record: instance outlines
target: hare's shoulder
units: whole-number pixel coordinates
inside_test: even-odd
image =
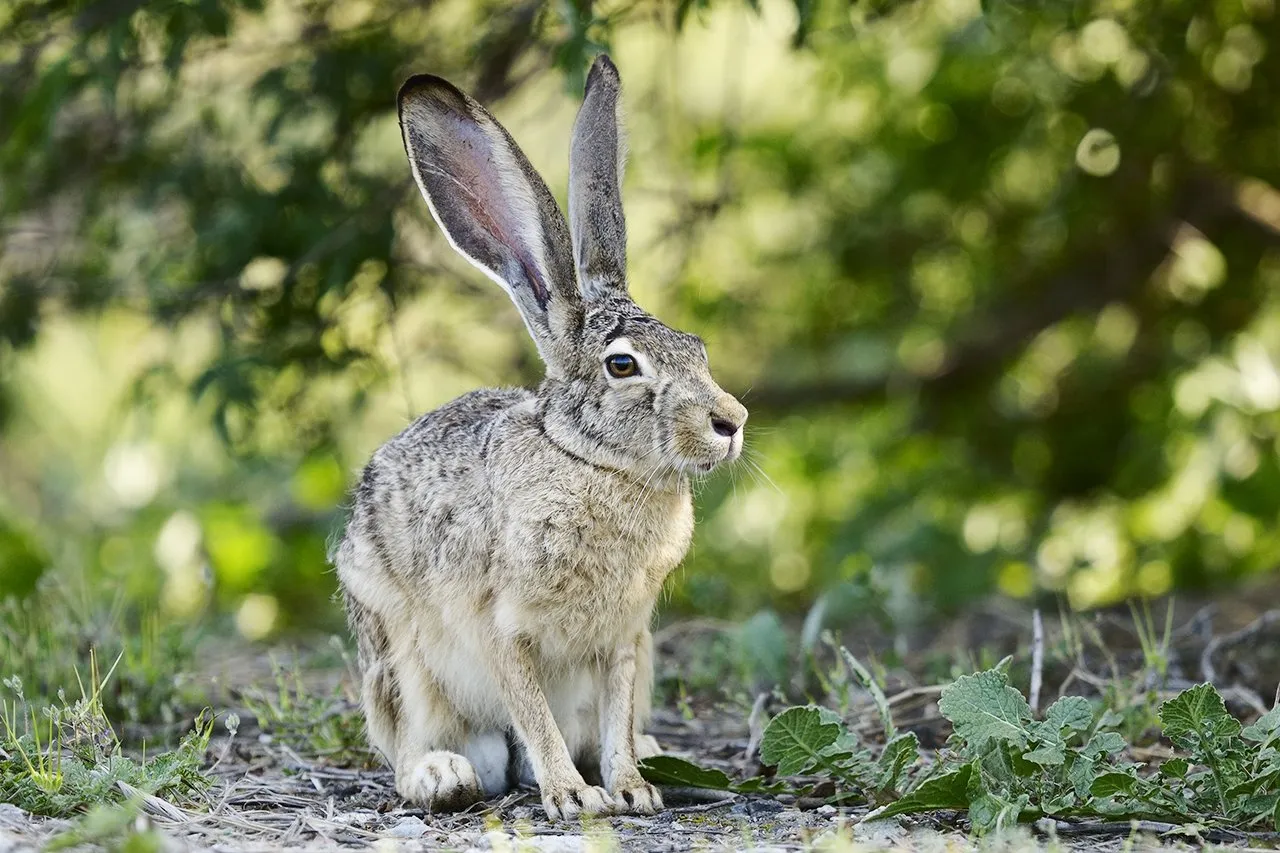
[[[469,455],[469,452],[478,452],[487,442],[495,420],[501,415],[514,407],[531,402],[535,397],[531,390],[517,389],[482,389],[465,394],[421,416],[390,443],[399,449],[437,456]]]

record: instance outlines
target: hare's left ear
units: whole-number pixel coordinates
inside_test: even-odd
[[[587,78],[584,102],[574,125],[571,148],[568,206],[574,256],[583,299],[592,300],[612,294],[626,294],[626,224],[622,205],[621,186],[624,169],[625,145],[621,124],[619,73],[609,57],[602,54],[596,59]]]

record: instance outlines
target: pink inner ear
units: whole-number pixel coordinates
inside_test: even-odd
[[[541,232],[541,222],[519,222],[511,198],[510,183],[525,180],[522,174],[503,175],[497,164],[492,141],[480,126],[473,121],[457,118],[455,122],[453,160],[448,171],[455,177],[464,193],[464,202],[474,221],[497,242],[509,250],[521,265],[539,306],[545,309],[549,296],[547,284],[539,273],[531,248],[519,235]]]

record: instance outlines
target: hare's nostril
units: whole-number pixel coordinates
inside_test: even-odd
[[[726,419],[714,416],[712,416],[711,421],[712,428],[718,435],[726,437],[732,437],[739,429],[738,425]]]

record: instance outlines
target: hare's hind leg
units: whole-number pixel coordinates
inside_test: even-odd
[[[363,605],[349,592],[344,590],[343,596],[350,627],[357,641],[357,661],[362,676],[361,699],[369,742],[389,764],[395,761],[401,699],[398,685],[389,661],[390,644],[383,621],[379,615]]]
[[[482,738],[466,739],[466,726],[429,673],[410,656],[395,656],[392,642],[382,618],[347,593],[346,601],[350,623],[357,637],[362,678],[362,702],[370,742],[394,768],[397,791],[408,800],[435,809],[459,808],[483,798],[481,779],[469,757],[474,756],[486,770],[500,760],[504,785],[507,756],[504,740],[500,759],[496,757],[493,745]],[[489,771],[484,782],[495,784]],[[460,747],[466,756],[446,747]]]
[[[415,660],[402,658],[397,663],[402,698],[399,736],[394,764],[397,791],[406,799],[432,808],[444,810],[463,807],[484,798],[486,792],[500,793],[506,790],[507,752],[505,738],[499,735],[473,735],[432,674]]]

